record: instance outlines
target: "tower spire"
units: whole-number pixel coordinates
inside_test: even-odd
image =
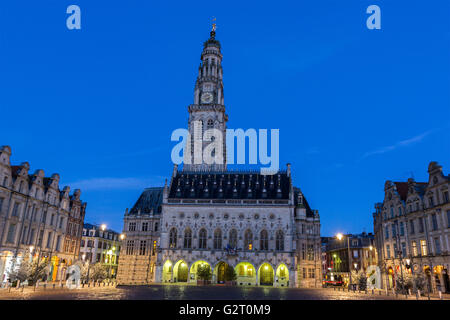
[[[201,59],[198,76],[195,84],[193,104],[189,105],[188,109],[189,113],[189,129],[191,140],[189,143],[192,149],[184,155],[191,161],[185,161],[183,168],[184,171],[222,171],[226,170],[226,125],[228,117],[225,113],[223,82],[222,55],[220,42],[215,39],[216,24],[213,16],[210,38],[203,43],[203,48],[200,59]],[[202,155],[206,147],[213,143],[217,144],[213,150],[207,150],[214,159],[214,163],[206,163],[204,158],[201,163],[193,163],[194,153],[195,146],[191,138],[195,136],[205,137],[205,133],[207,138],[202,142]],[[221,141],[217,139],[217,131],[222,133]],[[213,136],[210,135],[214,135],[214,140],[206,141]]]

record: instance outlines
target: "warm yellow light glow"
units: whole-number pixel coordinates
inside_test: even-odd
[[[181,266],[184,267],[187,265],[183,262],[182,264],[181,262]]]
[[[369,248],[371,252],[373,250],[373,246],[371,246]]]
[[[112,247],[112,250],[115,251],[117,249],[114,247]]]
[[[265,269],[266,270],[268,270],[268,266],[266,264]]]
[[[281,266],[281,270],[284,270],[284,266]]]
[[[343,236],[343,234],[342,233],[338,233],[336,236],[338,240],[342,240]]]
[[[125,238],[125,234],[121,234],[120,237],[121,241],[122,240]]]
[[[101,230],[104,231],[106,230],[106,224],[102,224],[101,226]]]
[[[34,250],[34,246],[30,246],[29,248],[30,252],[33,252]]]

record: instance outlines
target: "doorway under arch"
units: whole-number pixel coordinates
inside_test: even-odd
[[[274,271],[272,267],[269,263],[264,263],[260,266],[259,271],[259,284],[265,286],[273,286],[274,278]]]
[[[285,264],[281,264],[277,267],[276,274],[277,282],[277,286],[281,286],[284,287],[288,286],[289,282],[289,271],[286,265]]]
[[[172,279],[172,274],[173,266],[171,261],[169,260],[168,260],[164,263],[163,267],[162,276],[162,282],[170,282]]]
[[[216,266],[214,272],[215,278],[216,276],[216,281],[218,284],[222,284],[226,282],[226,273],[227,269],[229,266],[226,262],[222,261],[220,261]]]
[[[187,282],[188,280],[188,267],[187,263],[183,260],[179,260],[174,266],[173,271],[173,282]]]

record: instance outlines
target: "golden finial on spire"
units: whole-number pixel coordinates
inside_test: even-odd
[[[212,32],[215,32],[216,30],[216,22],[215,24],[216,19],[214,16],[212,20],[213,21],[212,26]]]

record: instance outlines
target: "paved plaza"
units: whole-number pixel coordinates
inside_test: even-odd
[[[54,289],[50,288],[45,290],[41,288],[35,291],[31,288],[26,288],[23,292],[14,288],[0,290],[0,299],[51,300],[396,300],[405,299],[405,296],[395,296],[391,294],[387,296],[378,292],[359,293],[338,291],[331,288],[309,289],[287,288],[259,287],[196,286],[188,285],[153,285],[149,286],[130,286],[85,288],[69,290],[70,289]],[[436,296],[431,296],[432,301],[439,298]],[[409,297],[408,300],[416,300],[416,297]],[[420,300],[428,300],[428,297],[421,297]]]

